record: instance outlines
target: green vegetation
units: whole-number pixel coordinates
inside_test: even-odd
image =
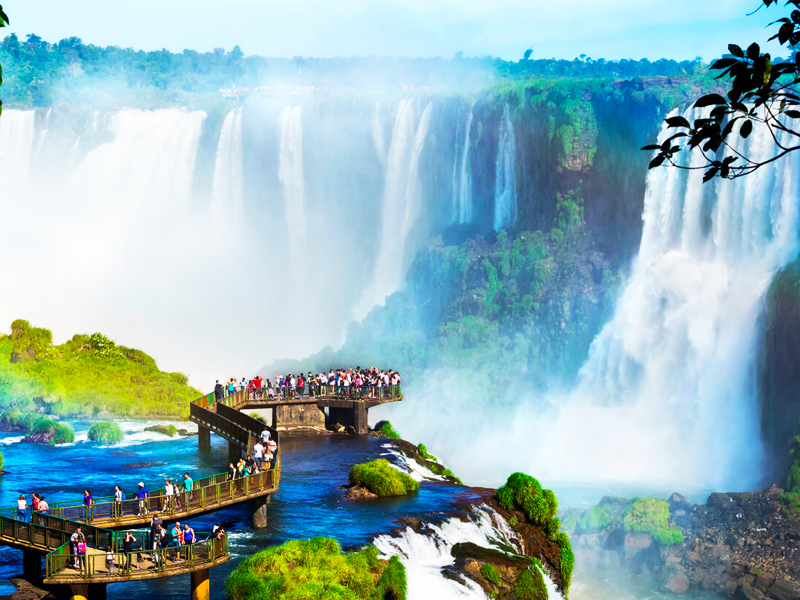
[[[479,570],[481,574],[486,580],[495,585],[499,585],[501,582],[500,576],[495,566],[490,563],[484,563]]]
[[[0,4],[0,28],[5,27],[9,22],[8,18],[6,14],[3,10]],[[0,85],[2,85],[3,78],[2,65],[0,65]],[[0,115],[2,112],[2,101],[0,101]]]
[[[70,443],[74,442],[74,432],[71,426],[65,423],[61,423],[47,419],[40,419],[34,426],[32,430],[33,434],[45,433],[53,436],[53,443],[56,444]]]
[[[354,465],[350,471],[349,478],[352,484],[359,485],[380,496],[400,496],[415,492],[419,489],[419,483],[409,476],[392,467],[386,459],[378,459],[371,462]]]
[[[531,523],[543,526],[555,518],[558,508],[556,497],[551,490],[543,490],[539,482],[535,478],[518,472],[511,475],[504,486],[498,489],[496,495],[501,507],[509,510],[520,509]]]
[[[377,548],[369,546],[357,552],[343,553],[337,541],[331,538],[318,537],[308,540],[291,541],[259,552],[245,559],[226,580],[226,594],[232,600],[261,600],[265,598],[278,598],[285,600],[380,600],[387,598],[406,600],[406,582],[405,569],[396,556],[387,561],[379,561]]]
[[[438,458],[428,453],[427,448],[424,444],[420,443],[417,448],[421,455],[424,459],[429,461],[438,462]]]
[[[386,421],[382,421],[377,423],[374,431],[375,431],[380,435],[384,437],[395,439],[401,439],[400,435],[393,427],[390,422]]]
[[[568,535],[563,532],[557,534],[554,541],[559,545],[561,556],[560,573],[562,580],[562,588],[566,597],[571,584],[571,577],[573,573],[575,564],[575,558]]]
[[[118,424],[113,422],[100,422],[92,425],[88,432],[88,436],[89,440],[106,444],[112,444],[121,442],[124,438],[124,434]]]
[[[601,505],[595,505],[583,513],[576,525],[576,530],[580,533],[594,533],[606,530],[612,526],[612,518]],[[564,529],[567,529],[566,524]]]
[[[103,413],[130,416],[168,416],[182,418],[187,417],[189,401],[201,396],[199,392],[188,385],[186,376],[179,373],[166,373],[159,370],[154,360],[142,351],[121,346],[99,333],[75,336],[63,344],[52,344],[52,336],[48,330],[34,327],[22,319],[12,322],[11,335],[0,336],[0,410],[14,405],[13,409],[4,413],[4,422],[28,418],[24,414],[41,410],[50,414],[65,416],[96,416]]]
[[[623,518],[624,529],[626,533],[636,532],[647,533],[658,543],[664,545],[674,545],[684,543],[683,534],[676,528],[669,526],[669,505],[666,500],[648,497],[646,498],[632,500],[626,509]]]
[[[1,451],[0,454],[0,471],[2,471],[4,466],[4,457]]]
[[[514,584],[514,591],[518,600],[547,600],[548,596],[542,573],[536,566],[522,571]]]

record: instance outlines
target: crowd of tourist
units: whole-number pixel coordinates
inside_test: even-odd
[[[357,393],[360,397],[381,397],[385,388],[397,386],[401,383],[400,374],[393,370],[380,370],[375,367],[365,368],[358,367],[347,369],[332,369],[315,374],[310,371],[307,373],[276,375],[274,382],[259,375],[249,380],[243,377],[239,380],[233,377],[224,384],[217,380],[215,386],[214,393],[217,400],[230,396],[243,390],[247,390],[248,399],[265,399],[272,400],[301,398],[305,396],[312,398],[328,394],[349,396]]]

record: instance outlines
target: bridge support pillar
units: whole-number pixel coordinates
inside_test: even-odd
[[[353,408],[354,414],[354,426],[357,434],[362,435],[367,434],[369,430],[368,425],[368,410],[364,402],[356,401]]]
[[[106,584],[69,584],[70,593],[69,600],[106,600]]]
[[[209,600],[209,569],[202,569],[191,573],[191,600]]]
[[[242,456],[242,449],[238,445],[234,443],[229,441],[229,462],[233,462],[235,464]]]
[[[253,528],[266,528],[268,523],[267,514],[267,508],[270,501],[270,495],[265,496],[251,501],[252,519],[252,524]]]
[[[26,579],[34,582],[42,580],[42,556],[40,553],[30,550],[23,550],[23,574]]]
[[[210,430],[207,428],[202,426],[198,426],[198,447],[201,451],[210,449]]]

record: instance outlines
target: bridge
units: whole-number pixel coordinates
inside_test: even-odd
[[[196,480],[191,490],[182,492],[169,501],[164,489],[151,490],[146,500],[133,499],[116,502],[113,497],[99,498],[90,506],[72,502],[56,502],[46,510],[33,513],[30,523],[20,518],[16,508],[0,509],[0,543],[23,551],[23,571],[27,579],[40,580],[42,573],[41,556],[45,555],[44,583],[69,586],[71,600],[104,600],[108,584],[191,574],[191,600],[209,600],[209,569],[229,560],[227,534],[198,533],[195,544],[154,550],[150,529],[136,529],[149,524],[151,516],[156,514],[164,521],[184,521],[227,507],[250,503],[254,528],[266,527],[270,496],[278,490],[281,472],[280,430],[302,427],[324,427],[334,423],[353,428],[358,433],[367,433],[367,409],[381,404],[403,400],[399,385],[376,389],[318,386],[304,395],[282,390],[278,398],[259,397],[246,389],[217,400],[212,392],[190,403],[190,419],[198,424],[199,451],[209,448],[211,431],[229,441],[229,457],[233,461],[250,454],[261,433],[266,429],[279,446],[268,469],[246,477],[229,479],[227,474],[216,474]],[[79,527],[86,540],[87,554],[77,561],[70,549],[70,538]],[[241,411],[261,408],[272,408],[272,424],[268,424]],[[122,552],[125,533],[131,531],[136,538],[137,549],[129,553]],[[113,555],[113,572],[106,567],[106,550],[109,546]]]

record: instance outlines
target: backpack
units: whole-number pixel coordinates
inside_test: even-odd
[[[126,500],[126,495],[124,491],[121,491],[121,500],[124,501]]]

